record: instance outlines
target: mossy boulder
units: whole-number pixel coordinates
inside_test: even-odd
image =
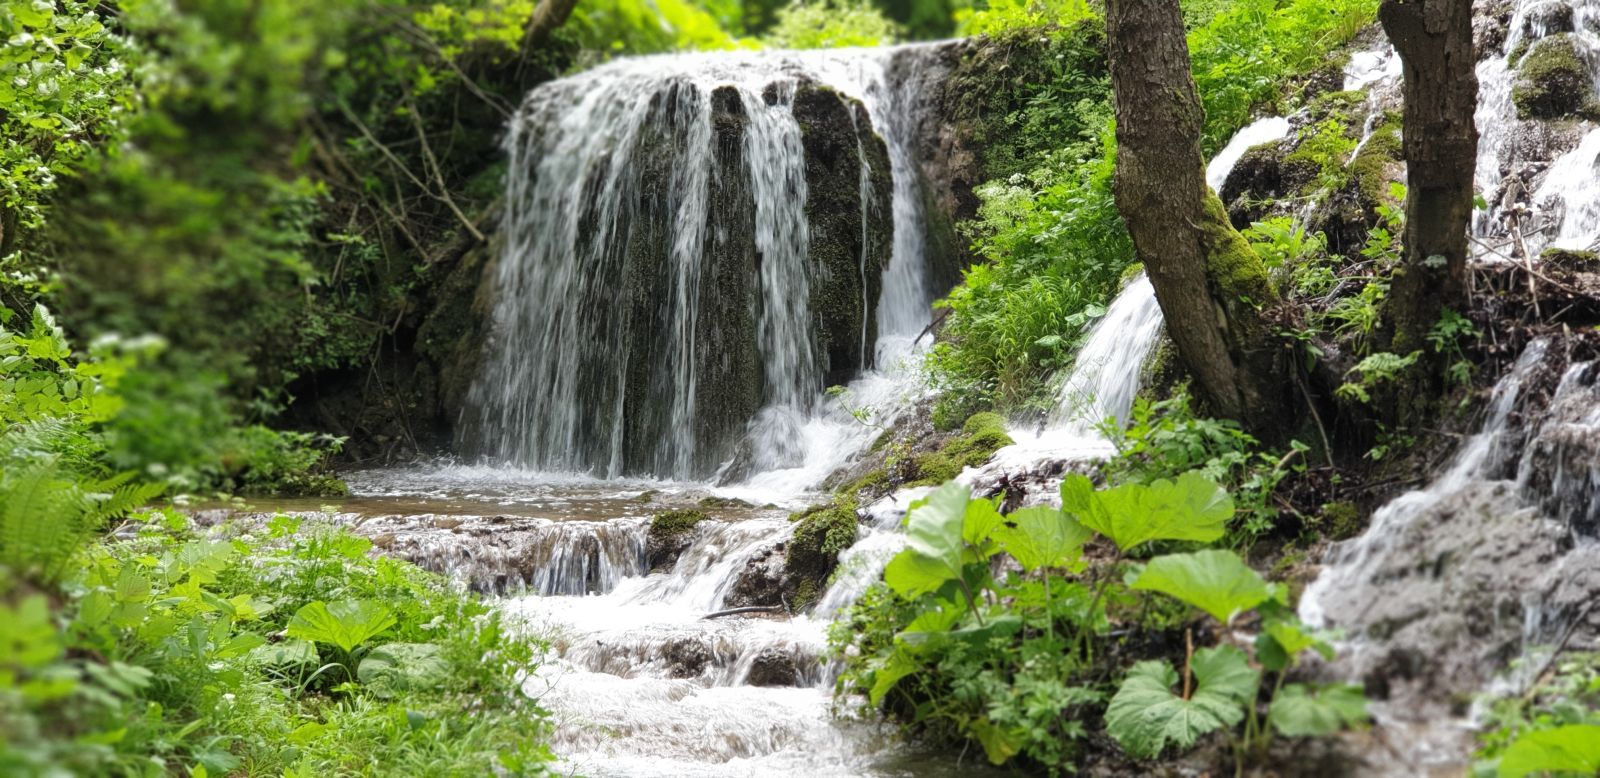
[[[1521,119],[1555,119],[1579,116],[1587,117],[1597,115],[1593,75],[1577,37],[1571,34],[1561,34],[1545,38],[1532,45],[1517,64],[1516,78],[1512,88],[1512,100]]]
[[[669,568],[692,542],[692,531],[701,522],[709,518],[703,511],[692,509],[681,509],[661,512],[654,515],[648,529],[646,541],[646,564],[651,570]]]
[[[798,612],[813,604],[825,588],[828,579],[837,567],[839,555],[855,543],[859,534],[859,503],[853,495],[841,493],[828,503],[812,507],[789,517],[797,524],[787,547],[785,561],[787,595],[791,610]]]
[[[909,485],[937,485],[954,478],[966,468],[981,466],[989,460],[995,451],[1014,442],[1006,432],[1004,418],[994,412],[983,412],[971,416],[965,421],[959,434],[946,441],[938,450],[917,455],[913,461],[916,478]]]

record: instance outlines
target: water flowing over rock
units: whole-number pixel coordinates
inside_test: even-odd
[[[1425,488],[1399,496],[1376,513],[1366,534],[1337,546],[1301,601],[1301,614],[1308,622],[1342,628],[1348,637],[1333,672],[1364,681],[1381,701],[1376,707],[1380,720],[1411,741],[1393,769],[1410,770],[1459,763],[1472,745],[1450,702],[1482,690],[1516,657],[1558,641],[1570,628],[1600,635],[1599,618],[1576,624],[1600,592],[1600,536],[1596,532],[1592,497],[1600,483],[1594,462],[1600,443],[1600,370],[1592,343],[1561,343],[1543,339],[1533,342],[1493,391],[1482,430],[1464,442],[1446,471]],[[1502,679],[1502,683],[1521,684],[1528,679]]]
[[[823,387],[849,382],[901,358],[927,322],[932,295],[927,220],[930,186],[923,134],[939,131],[923,92],[938,83],[947,43],[880,50],[666,55],[617,61],[534,89],[513,122],[506,146],[511,156],[500,251],[492,273],[493,319],[482,368],[462,417],[462,445],[490,460],[547,471],[701,479],[731,462],[740,475],[803,466],[802,427],[821,411]]]

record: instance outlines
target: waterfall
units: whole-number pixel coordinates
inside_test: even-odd
[[[1480,134],[1475,182],[1490,206],[1475,217],[1474,230],[1483,258],[1494,260],[1538,255],[1546,247],[1585,249],[1600,240],[1600,189],[1594,182],[1600,174],[1600,141],[1592,130],[1575,147],[1564,130],[1537,119],[1521,120],[1513,97],[1517,74],[1511,56],[1530,56],[1539,45],[1552,45],[1557,34],[1570,43],[1589,70],[1589,80],[1600,89],[1600,3],[1595,0],[1518,0],[1514,7],[1505,44],[1478,63],[1479,104],[1474,117]],[[1549,172],[1537,181],[1547,162]]]
[[[1463,443],[1446,470],[1425,487],[1397,497],[1376,512],[1365,534],[1337,545],[1327,555],[1324,569],[1301,598],[1300,616],[1310,624],[1337,627],[1345,633],[1333,671],[1346,678],[1376,680],[1387,690],[1373,710],[1383,724],[1405,734],[1404,768],[1418,775],[1430,767],[1456,763],[1472,746],[1448,701],[1483,691],[1512,656],[1548,646],[1569,628],[1600,590],[1600,531],[1592,505],[1600,480],[1594,464],[1600,452],[1600,363],[1568,360],[1565,350],[1542,338],[1531,343],[1493,391],[1481,429]],[[1520,694],[1529,679],[1500,679]]]
[[[691,54],[622,59],[531,91],[510,127],[506,144],[510,159],[501,245],[492,280],[495,304],[484,366],[463,415],[463,446],[493,461],[548,472],[702,479],[735,458],[747,474],[801,466],[803,428],[818,412],[825,382],[866,373],[907,353],[904,346],[926,325],[931,297],[922,245],[921,182],[913,151],[922,80],[890,78],[890,66],[907,48],[879,51]]]

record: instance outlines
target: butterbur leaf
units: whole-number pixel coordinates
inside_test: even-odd
[[[1501,757],[1498,768],[1499,778],[1517,778],[1538,772],[1567,773],[1590,776],[1600,772],[1600,725],[1569,725],[1556,728],[1526,733],[1509,746]]]
[[[1298,662],[1299,655],[1308,649],[1314,649],[1326,659],[1333,659],[1333,647],[1320,636],[1307,628],[1291,614],[1284,617],[1268,619],[1256,640],[1257,656],[1268,670],[1278,671]]]
[[[1061,490],[1063,509],[1089,528],[1107,537],[1124,552],[1153,540],[1184,540],[1211,542],[1223,537],[1226,524],[1235,511],[1232,499],[1224,489],[1197,472],[1182,473],[1175,481],[1158,480],[1149,484],[1127,483],[1097,493],[1085,476],[1074,474],[1064,480]]]
[[[967,487],[951,481],[912,506],[906,517],[906,547],[890,561],[885,570],[884,579],[890,588],[904,596],[915,597],[936,590],[949,581],[960,578],[962,565],[962,532],[970,491]]]
[[[885,664],[874,672],[873,685],[869,691],[869,700],[874,707],[879,706],[886,695],[902,679],[916,672],[919,668],[918,664],[897,650],[893,653]]]
[[[1000,525],[994,529],[993,536],[1000,546],[1028,572],[1044,567],[1064,567],[1078,558],[1084,544],[1093,536],[1091,531],[1062,511],[1047,507],[1032,507],[1018,510],[1006,517],[1012,526]]]
[[[388,607],[376,602],[360,600],[345,600],[330,604],[314,601],[299,609],[286,627],[286,635],[290,637],[335,645],[347,653],[396,624],[396,618]]]
[[[982,746],[990,762],[995,765],[1001,765],[1021,751],[1022,741],[1016,734],[994,724],[985,716],[974,720],[970,726],[973,734]]]
[[[1311,736],[1326,736],[1363,723],[1367,720],[1367,702],[1360,687],[1348,684],[1336,684],[1314,687],[1301,684],[1290,684],[1281,689],[1274,698],[1269,713],[1269,723],[1281,734],[1292,737]]]
[[[965,508],[962,527],[962,540],[970,546],[981,547],[988,541],[995,528],[1003,525],[1007,518],[1000,514],[993,502],[985,499],[976,499],[969,502]]]
[[[1173,554],[1152,559],[1132,585],[1132,589],[1162,592],[1206,612],[1226,625],[1236,613],[1256,606],[1269,597],[1266,582],[1235,553],[1222,550],[1205,550],[1188,554]]]
[[[1239,723],[1244,717],[1246,704],[1254,698],[1259,674],[1249,666],[1243,653],[1229,645],[1198,650],[1193,656],[1192,669],[1195,685],[1188,700],[1173,691],[1181,677],[1170,665],[1159,661],[1142,661],[1132,668],[1108,706],[1105,716],[1107,730],[1130,755],[1139,758],[1153,757],[1170,743],[1186,749],[1204,734]]]

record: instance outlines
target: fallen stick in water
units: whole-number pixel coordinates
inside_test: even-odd
[[[751,613],[772,613],[781,612],[787,609],[782,605],[776,605],[774,606],[752,606],[735,608],[711,613],[702,617],[703,620],[707,620],[727,616]]]

